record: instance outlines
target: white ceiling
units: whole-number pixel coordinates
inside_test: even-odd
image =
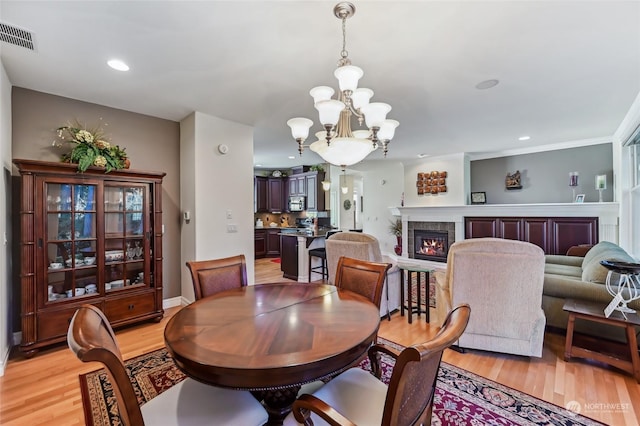
[[[355,16],[347,21],[347,49],[354,64],[365,70],[359,86],[373,88],[375,100],[392,104],[390,117],[401,121],[390,147],[389,158],[399,160],[415,159],[418,154],[440,155],[459,152],[484,153],[612,136],[640,90],[640,1],[357,1]],[[308,90],[317,85],[337,86],[333,73],[341,48],[341,23],[332,13],[336,1],[0,1],[0,21],[34,33],[35,51],[0,42],[2,60],[12,85],[178,121],[195,110],[255,127],[255,162],[271,168],[322,162],[320,158],[307,149],[300,159],[285,121],[294,116],[305,116],[315,121],[312,133],[321,130]],[[116,72],[105,65],[113,56],[124,60],[132,67],[128,73]],[[489,90],[477,90],[474,85],[486,79],[500,79],[500,84]],[[517,141],[521,135],[531,135],[529,142]],[[369,158],[382,158],[381,152],[374,152]]]

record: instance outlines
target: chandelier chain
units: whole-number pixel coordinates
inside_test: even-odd
[[[348,52],[346,49],[346,20],[348,16],[343,15],[341,18],[342,22],[342,32],[343,40],[341,53],[341,58],[338,62],[338,66],[350,65],[352,63],[351,62],[348,57]]]

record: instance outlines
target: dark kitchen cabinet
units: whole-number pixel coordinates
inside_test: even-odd
[[[288,190],[290,196],[306,196],[306,179],[304,174],[299,175],[293,175],[288,178],[288,186],[289,192]]]
[[[281,235],[281,268],[284,277],[289,279],[298,280],[298,238],[293,235]]]
[[[254,258],[261,258],[265,257],[267,252],[266,239],[266,230],[255,229],[254,234]]]
[[[314,211],[320,211],[325,210],[325,199],[324,192],[322,189],[322,182],[324,179],[324,172],[312,171],[290,176],[287,181],[288,196],[304,196],[306,200],[305,210]],[[284,206],[288,206],[286,202]]]
[[[324,192],[322,188],[322,180],[324,180],[324,172],[308,172],[305,177],[305,181],[307,201],[307,210],[314,211],[320,211],[325,210],[325,201]]]
[[[266,232],[266,257],[276,257],[280,256],[280,229],[267,229]]]
[[[285,203],[284,205],[285,192],[284,187],[285,181],[281,178],[272,177],[274,178],[268,178],[267,183],[267,211],[273,213],[280,213],[286,209],[284,209]]]
[[[254,212],[268,212],[267,198],[268,188],[268,180],[266,177],[254,176]]]
[[[565,254],[568,248],[575,245],[584,244],[596,245],[598,241],[598,217],[567,217],[563,218],[555,217],[465,217],[465,238],[474,238],[489,237],[510,239],[529,242],[542,248],[546,254]]]

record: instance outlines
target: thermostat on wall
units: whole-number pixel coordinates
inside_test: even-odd
[[[221,154],[225,154],[228,153],[229,149],[227,145],[223,144],[219,144],[218,146],[218,150]]]

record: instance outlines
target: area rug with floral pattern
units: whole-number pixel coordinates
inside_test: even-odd
[[[433,412],[432,425],[567,425],[603,425],[598,422],[542,400],[443,362],[439,370]],[[140,404],[142,404],[183,380],[186,376],[176,367],[166,349],[162,348],[125,361],[133,385]],[[92,426],[121,425],[114,394],[104,369],[80,375],[80,383],[86,424]],[[389,382],[394,362],[392,358],[384,356],[382,360],[383,374],[382,381]],[[369,360],[363,360],[358,367],[370,370]],[[392,342],[379,338],[382,343],[401,348]]]

